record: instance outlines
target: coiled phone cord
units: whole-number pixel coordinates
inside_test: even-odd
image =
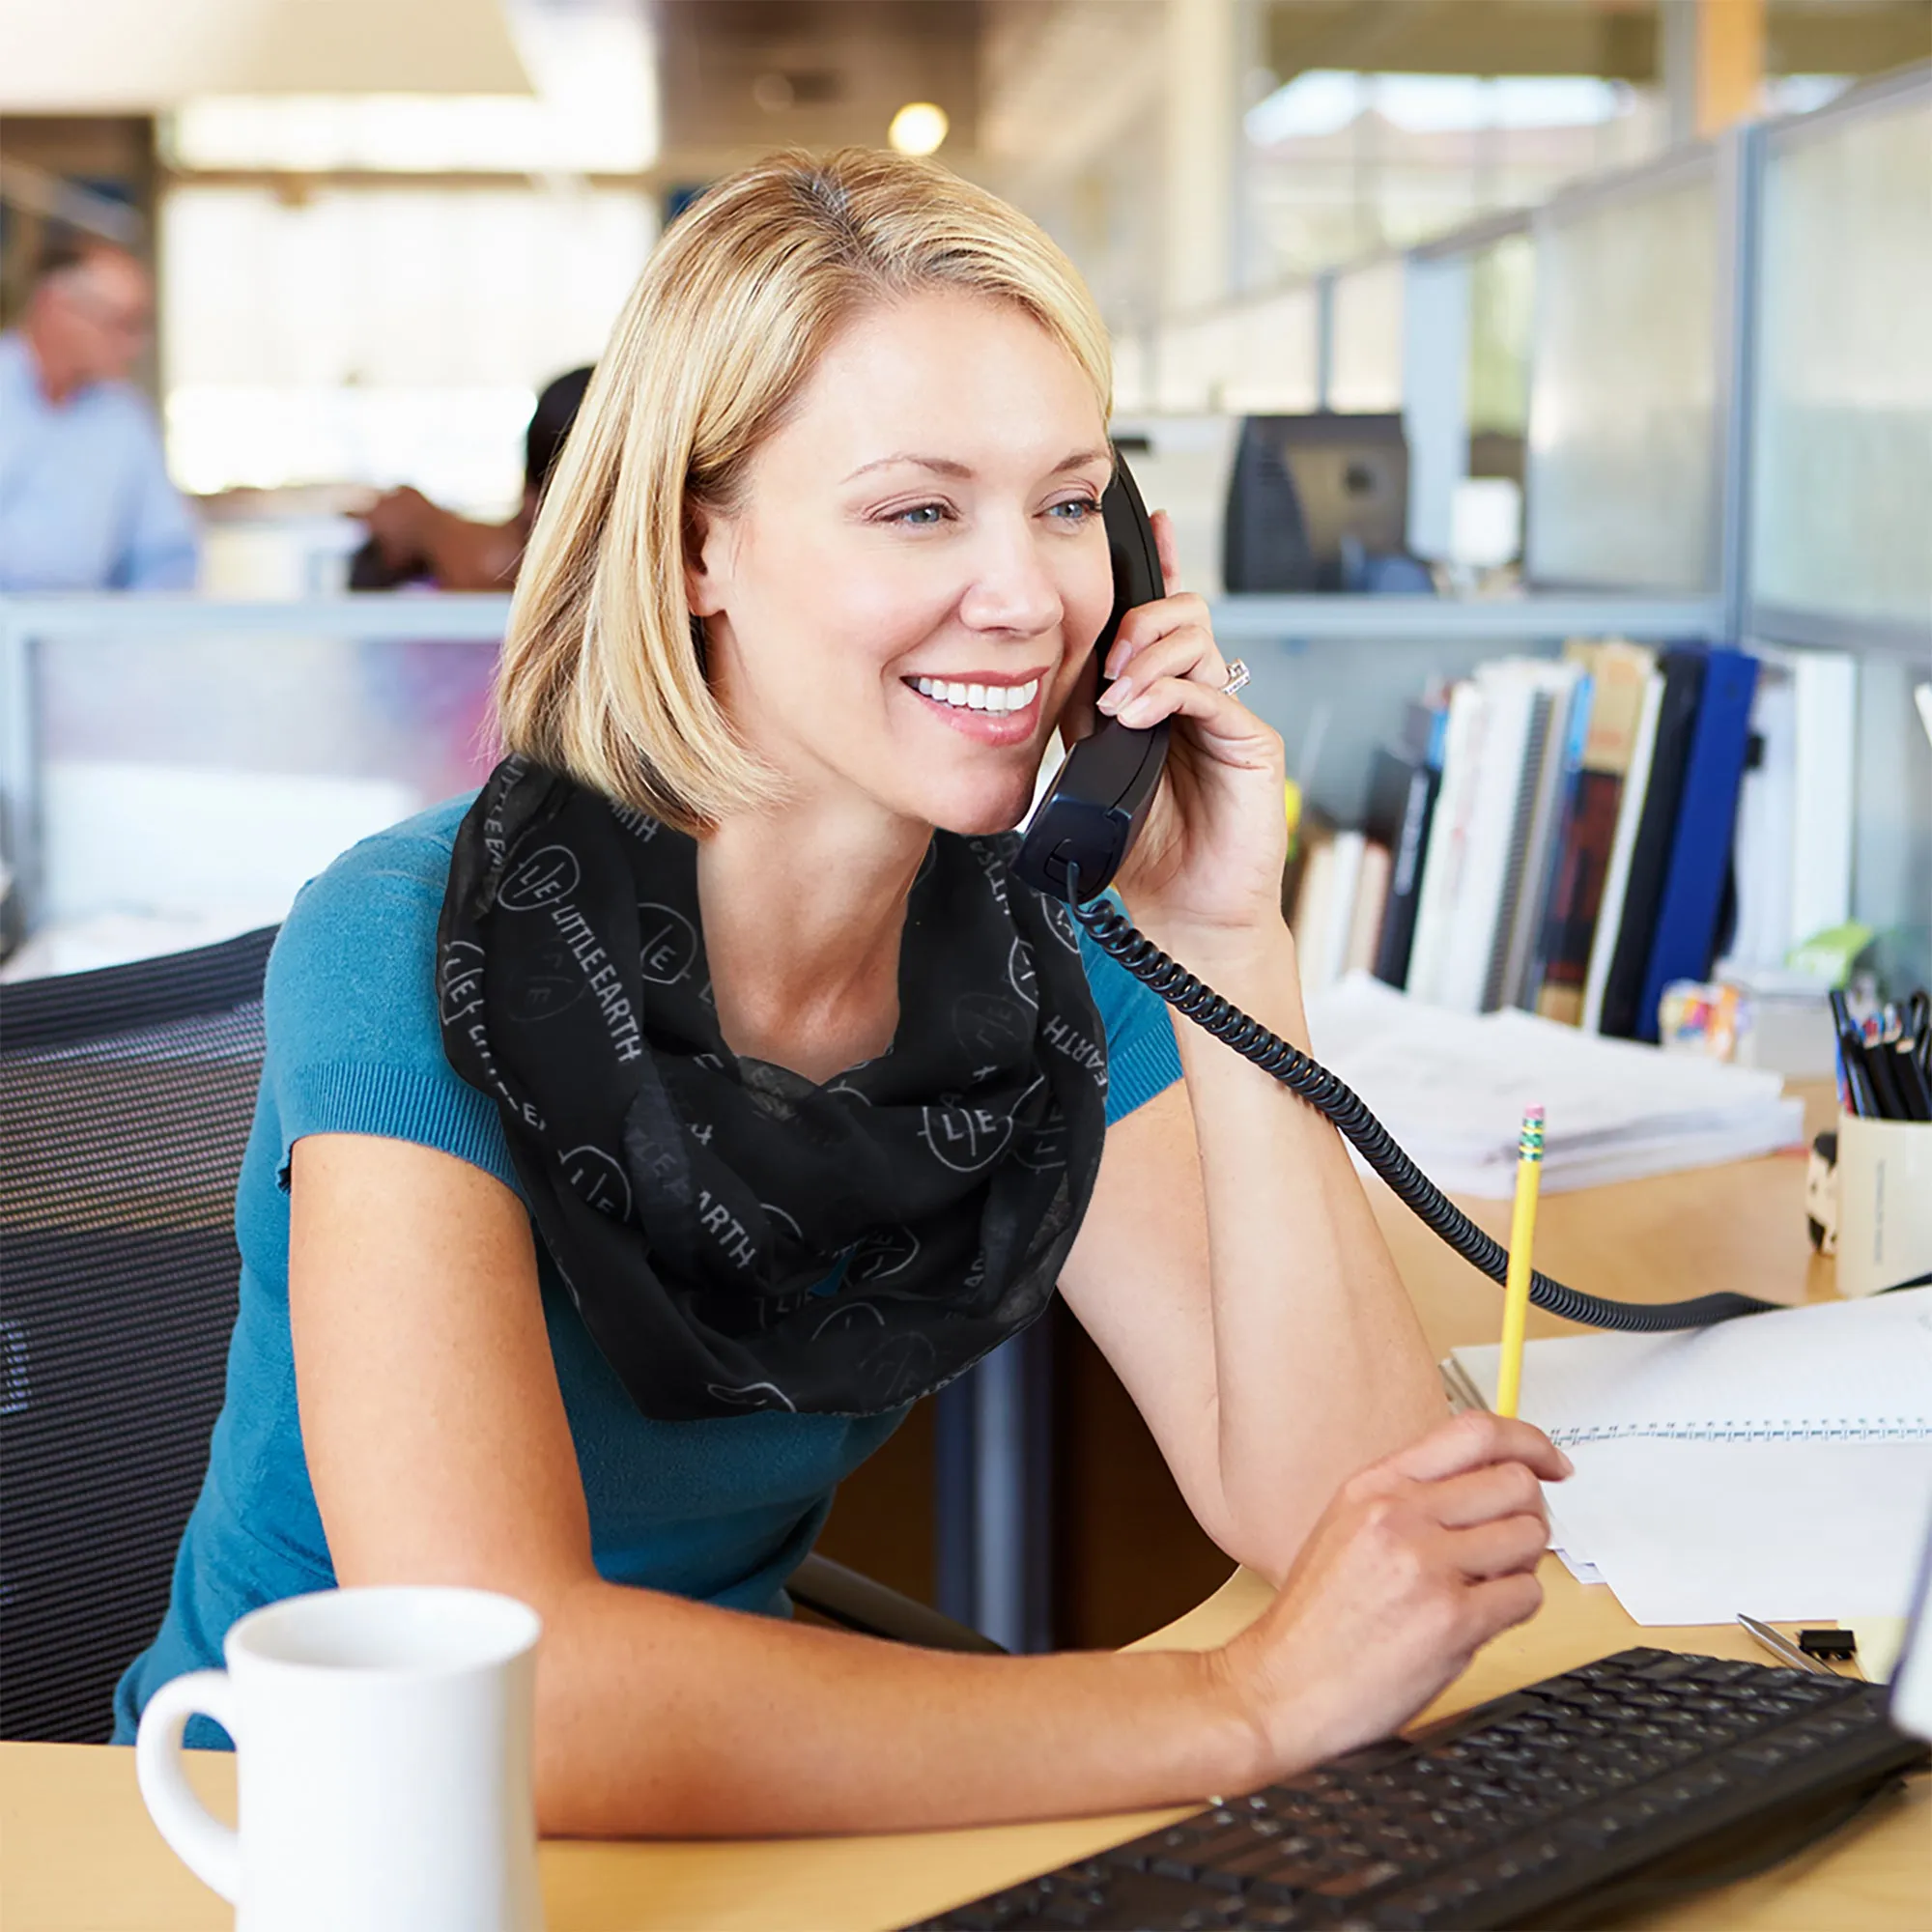
[[[1067,866],[1069,910],[1101,949],[1183,1015],[1258,1065],[1329,1119],[1406,1206],[1455,1251],[1499,1284],[1507,1278],[1508,1251],[1455,1206],[1403,1150],[1353,1091],[1327,1069],[1217,994],[1140,933],[1127,918],[1103,896],[1080,904],[1077,867]],[[1532,1272],[1530,1298],[1535,1305],[1567,1321],[1626,1332],[1656,1332],[1700,1327],[1770,1309],[1774,1304],[1728,1292],[1662,1304],[1629,1304],[1577,1291],[1538,1270]]]

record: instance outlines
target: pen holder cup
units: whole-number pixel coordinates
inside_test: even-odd
[[[1932,1123],[1890,1121],[1841,1115],[1838,1123],[1836,1171],[1838,1193],[1836,1277],[1839,1293],[1846,1297],[1864,1296],[1911,1282],[1932,1272]]]

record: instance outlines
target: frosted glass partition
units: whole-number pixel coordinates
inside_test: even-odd
[[[1230,364],[1224,381],[1221,400],[1223,408],[1240,414],[1305,413],[1320,408],[1319,295],[1310,283],[1245,303],[1231,314]]]
[[[1535,249],[1528,234],[1510,234],[1471,253],[1469,260],[1469,298],[1467,414],[1470,431],[1521,436],[1527,425],[1531,342],[1534,313]]]
[[[1716,585],[1720,519],[1719,312],[1722,237],[1715,168],[1706,153],[1644,179],[1557,201],[1535,217],[1535,314],[1529,411],[1526,566],[1533,582],[1687,593]]]
[[[1772,130],[1767,135],[1757,321],[1756,471],[1751,519],[1751,591],[1762,628],[1780,629],[1769,607],[1932,631],[1932,78]]]
[[[1338,273],[1332,283],[1327,409],[1351,412],[1391,412],[1403,408],[1404,261],[1397,256]]]
[[[172,603],[159,629],[143,627],[155,611],[147,599],[97,600],[37,627],[0,600],[0,631],[15,673],[8,679],[9,712],[24,697],[30,716],[8,721],[7,800],[27,903],[28,945],[7,964],[9,975],[91,966],[188,945],[281,919],[300,885],[355,841],[478,782],[493,761],[487,705],[506,599],[397,597],[275,608],[208,606],[197,627],[191,604]]]

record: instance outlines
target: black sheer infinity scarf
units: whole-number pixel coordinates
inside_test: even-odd
[[[443,1046],[458,1073],[495,1101],[538,1230],[600,1349],[645,1415],[680,1420],[769,1409],[856,1414],[882,1412],[939,1387],[1044,1311],[1092,1193],[1104,1136],[1105,1043],[1069,917],[1009,875],[1013,838],[937,835],[911,895],[901,946],[899,1028],[890,1050],[821,1086],[782,1067],[732,1055],[719,1032],[703,949],[693,839],[515,757],[499,765],[459,830],[439,932],[438,981]]]

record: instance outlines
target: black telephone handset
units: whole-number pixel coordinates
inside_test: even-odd
[[[1133,729],[1103,716],[1094,731],[1072,748],[1032,812],[1014,867],[1022,880],[1043,894],[1063,900],[1085,899],[1105,891],[1139,833],[1158,785],[1167,752],[1170,725],[1166,719],[1149,729]],[[1114,606],[1094,646],[1095,661],[1102,665],[1127,611],[1163,597],[1165,589],[1153,529],[1134,479],[1117,453],[1115,474],[1101,500],[1102,517],[1113,567]]]
[[[1103,716],[1095,730],[1072,747],[1030,818],[1012,867],[1025,884],[1062,902],[1097,946],[1182,1014],[1254,1063],[1329,1118],[1406,1205],[1456,1251],[1500,1284],[1506,1280],[1508,1252],[1442,1194],[1347,1086],[1314,1060],[1215,993],[1147,939],[1103,895],[1141,830],[1164,767],[1171,724],[1134,730]],[[1102,664],[1126,611],[1165,594],[1152,526],[1127,466],[1116,451],[1115,474],[1101,504],[1114,573],[1115,607],[1094,648]],[[1531,1301],[1565,1319],[1611,1329],[1656,1331],[1703,1326],[1775,1305],[1729,1293],[1669,1304],[1631,1305],[1584,1293],[1536,1271],[1532,1277]]]

